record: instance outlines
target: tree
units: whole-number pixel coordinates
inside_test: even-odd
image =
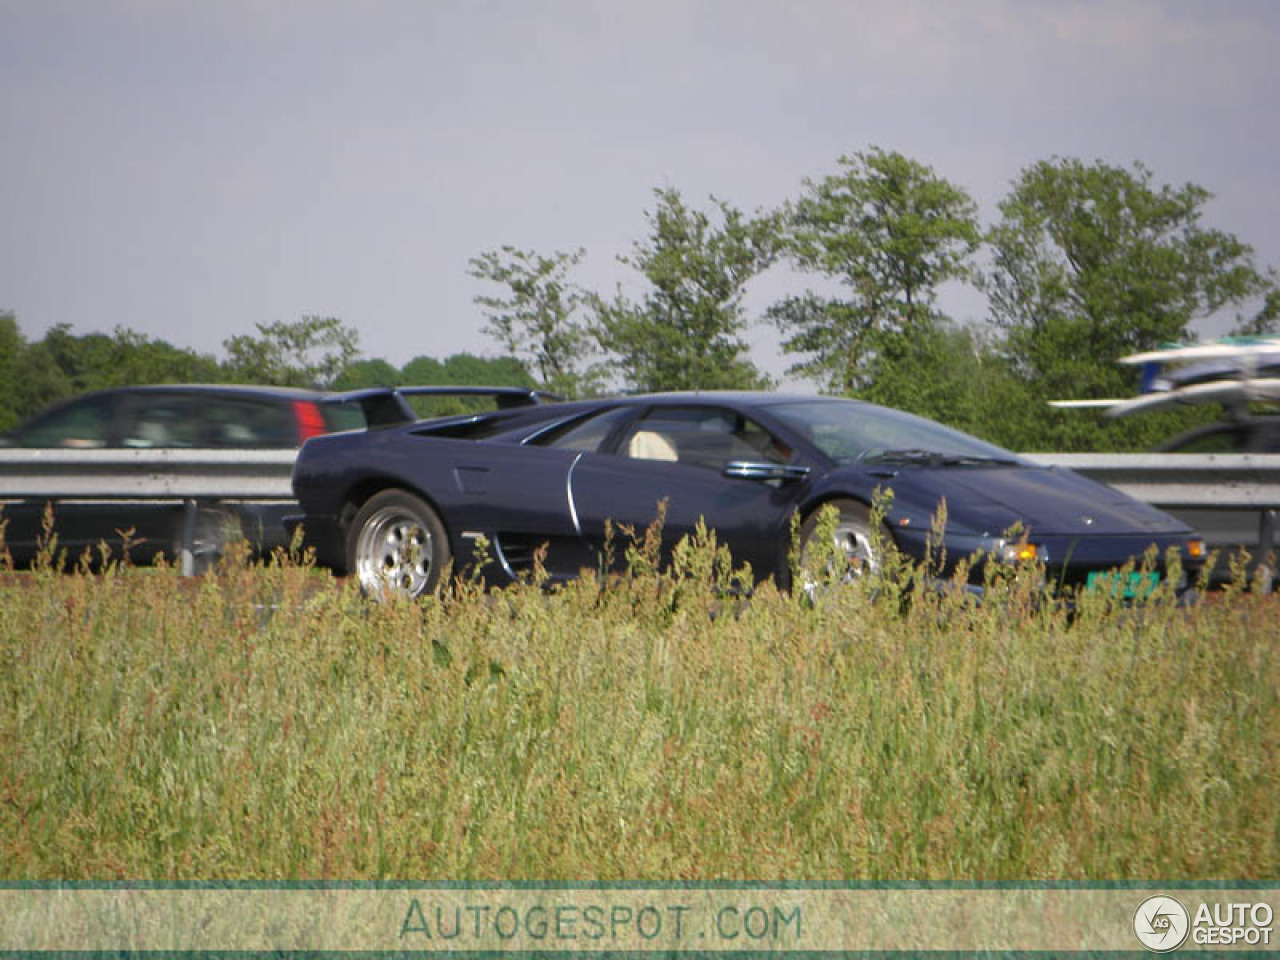
[[[1255,266],[1251,248],[1230,234],[1206,228],[1199,222],[1210,192],[1193,184],[1155,185],[1151,171],[1137,163],[1130,169],[1057,157],[1025,168],[1000,206],[1002,221],[989,233],[995,261],[984,277],[993,319],[1005,333],[1005,348],[1020,374],[1050,398],[1083,398],[1126,395],[1133,390],[1132,373],[1115,365],[1119,357],[1190,337],[1193,322],[1272,291],[1275,285]],[[1268,322],[1265,307],[1258,322]]]
[[[443,362],[428,356],[417,356],[402,369],[398,383],[411,385],[472,386],[513,386],[531,388],[537,384],[521,362],[513,357],[483,358],[464,352],[449,356]],[[414,397],[409,400],[420,416],[443,416],[492,409],[492,402],[484,398],[448,397]]]
[[[554,252],[550,257],[504,245],[499,251],[488,251],[470,260],[470,276],[508,288],[507,296],[478,296],[473,299],[486,310],[485,332],[499,342],[511,356],[524,360],[537,372],[542,388],[569,398],[597,392],[601,373],[593,362],[597,351],[583,314],[590,296],[568,280],[568,272],[580,262],[585,252],[580,249],[574,253]]]
[[[213,357],[197,353],[187,348],[176,347],[166,341],[151,339],[131,329],[117,326],[103,352],[108,362],[99,385],[106,386],[172,383],[201,383],[218,381],[221,372],[219,365]]]
[[[418,385],[431,385],[444,383],[443,364],[436,358],[424,355],[419,355],[407,363],[401,370],[397,384]]]
[[[326,389],[359,355],[358,332],[346,326],[336,317],[305,316],[300,322],[291,323],[256,324],[259,336],[236,335],[223,342],[228,355],[227,370],[232,377],[253,383]]]
[[[108,386],[107,380],[112,376],[111,366],[117,358],[111,347],[111,337],[101,333],[91,333],[80,336],[72,334],[70,324],[56,324],[47,330],[44,337],[32,344],[30,354],[37,365],[46,368],[44,378],[48,383],[47,389],[53,389],[56,383],[61,397]]]
[[[417,356],[399,370],[383,359],[359,361],[347,367],[331,386],[336,390],[351,390],[374,387],[417,386],[515,386],[532,389],[536,384],[522,363],[514,357],[483,358],[465,352],[449,356],[443,361],[424,355]],[[441,416],[492,409],[493,402],[486,398],[420,396],[408,398],[410,405],[422,416]]]
[[[14,408],[17,420],[21,421],[61,400],[68,398],[81,391],[60,366],[55,351],[50,345],[47,338],[27,344],[23,350],[20,359],[20,368],[22,372],[14,399]]]
[[[876,149],[838,159],[842,170],[819,181],[805,181],[803,194],[788,212],[786,251],[801,269],[832,277],[845,287],[840,298],[809,293],[774,304],[768,315],[784,334],[784,351],[808,356],[789,371],[812,379],[833,393],[852,394],[882,380],[888,371],[876,368],[890,355],[911,356],[911,342],[937,333],[939,319],[933,310],[938,288],[945,282],[967,276],[968,262],[980,241],[975,204],[964,190],[937,176],[931,168],[895,152]]]
[[[774,216],[747,217],[729,204],[711,197],[717,219],[687,206],[676,189],[656,189],[657,209],[646,216],[652,230],[648,240],[635,245],[633,254],[619,260],[642,273],[651,287],[639,303],[632,302],[619,290],[612,300],[595,297],[596,334],[603,349],[615,357],[615,365],[630,386],[643,390],[755,388],[767,385],[767,379],[747,358],[748,347],[741,338],[747,324],[741,303],[747,282],[774,260],[779,226]]]
[[[16,317],[11,311],[0,312],[0,433],[6,432],[18,424],[21,418],[18,403],[19,386],[24,376],[21,359],[26,347],[26,342],[18,327]]]
[[[396,384],[423,385],[501,386],[536,387],[535,381],[523,364],[514,357],[485,358],[465,352],[451,355],[443,361],[425,355],[416,357],[405,365]]]
[[[1275,335],[1280,327],[1280,289],[1276,285],[1274,271],[1268,277],[1269,289],[1258,312],[1248,320],[1239,320],[1232,334],[1257,336],[1268,335]]]
[[[347,366],[330,385],[333,390],[344,391],[376,387],[389,387],[403,383],[400,371],[384,359],[379,358],[357,361]]]
[[[509,386],[532,388],[535,384],[524,364],[514,357],[499,357],[493,358],[479,357],[466,352],[448,356],[441,365],[442,383],[452,385]]]

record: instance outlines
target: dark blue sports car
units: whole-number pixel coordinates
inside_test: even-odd
[[[1149,547],[1181,549],[1186,566],[1194,570],[1203,548],[1188,527],[1156,509],[1064,469],[1042,467],[992,445],[917,416],[852,400],[762,393],[681,393],[546,404],[538,395],[496,390],[501,407],[496,412],[396,424],[396,416],[368,416],[369,423],[391,425],[309,439],[299,454],[293,479],[308,538],[324,563],[355,575],[368,592],[400,591],[413,596],[432,589],[451,562],[466,566],[480,537],[488,541],[492,562],[482,573],[490,583],[506,583],[530,568],[536,549],[546,545],[545,570],[561,579],[600,565],[607,523],[645,528],[666,500],[664,542],[668,548],[704,519],[740,563],[749,562],[756,577],[788,582],[791,517],[799,513],[802,541],[813,536],[818,508],[829,503],[838,508],[837,543],[862,564],[875,565],[878,544],[891,543],[912,558],[923,559],[931,518],[945,499],[947,516],[945,547],[950,561],[979,552],[1003,557],[1038,556],[1056,582],[1072,584],[1141,556]],[[892,500],[878,531],[873,531],[871,505],[876,489],[892,490]],[[369,390],[363,401],[395,410],[400,398]],[[1014,544],[1007,534],[1020,526],[1026,538]]]

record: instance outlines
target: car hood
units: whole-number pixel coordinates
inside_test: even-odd
[[[905,467],[880,483],[894,490],[895,507],[913,507],[932,513],[941,499],[946,498],[949,525],[957,525],[985,535],[999,535],[1017,523],[1037,535],[1118,535],[1140,533],[1177,533],[1189,530],[1183,524],[1159,510],[1107,486],[1061,468],[1024,466],[964,466],[960,467]]]

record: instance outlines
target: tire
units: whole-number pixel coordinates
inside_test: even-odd
[[[363,593],[379,600],[395,596],[416,597],[434,591],[452,557],[446,531],[436,512],[420,498],[404,490],[390,489],[374,495],[355,513],[346,538],[346,561],[349,574],[356,577]]]
[[[835,544],[851,560],[845,579],[850,580],[879,571],[883,564],[885,552],[893,547],[893,541],[887,527],[881,522],[877,523],[874,537],[870,508],[860,502],[847,499],[836,499],[823,504],[810,513],[802,525],[799,536],[800,562],[802,574],[805,568],[805,558],[819,525],[820,514],[826,506],[833,506],[839,511],[833,533]],[[809,590],[812,585],[807,583],[804,589]]]

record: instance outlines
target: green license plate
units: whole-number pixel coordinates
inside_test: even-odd
[[[1113,597],[1128,599],[1136,597],[1144,597],[1155,591],[1161,575],[1157,572],[1131,572],[1126,575],[1109,571],[1094,571],[1087,574],[1086,591],[1106,591]]]

